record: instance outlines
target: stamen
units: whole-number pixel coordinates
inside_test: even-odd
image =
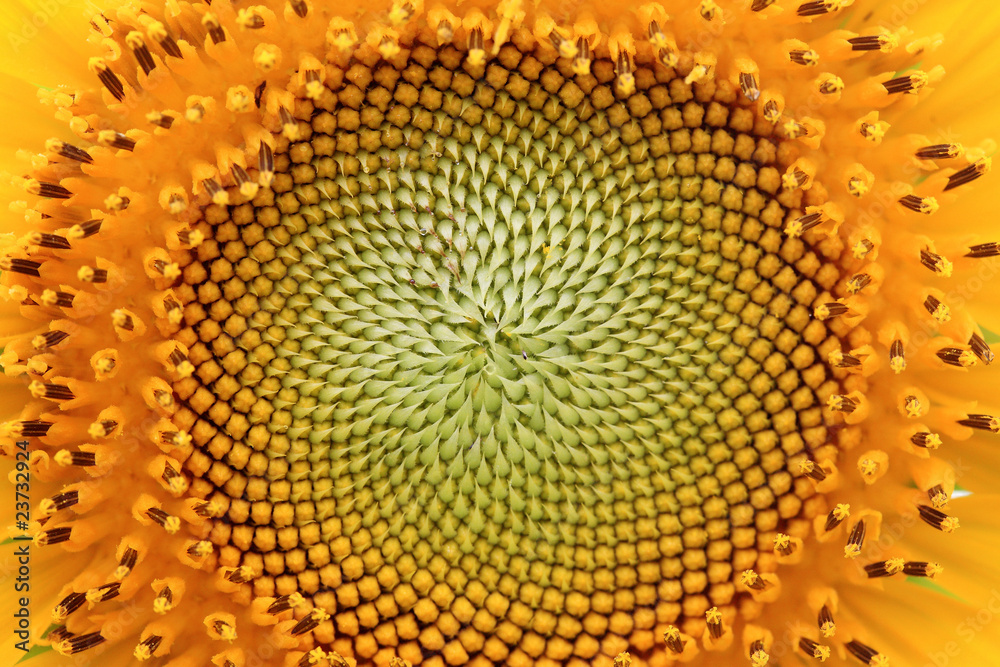
[[[890,560],[871,563],[865,566],[864,569],[869,578],[879,578],[891,576],[899,573],[903,571],[905,561],[901,558],[888,559]]]
[[[889,365],[893,372],[897,374],[901,373],[906,368],[906,363],[904,353],[904,346],[902,340],[896,339],[891,342],[889,357],[890,361]]]
[[[612,667],[631,667],[632,663],[631,655],[627,652],[620,653],[614,658]]]
[[[789,223],[784,230],[787,235],[792,238],[796,238],[820,224],[829,220],[822,212],[815,212],[797,218]]]
[[[839,93],[843,91],[845,87],[843,80],[838,76],[828,73],[821,76],[818,81],[818,89],[821,94],[827,95],[831,95]]]
[[[795,552],[797,544],[792,541],[791,537],[782,533],[776,533],[774,540],[774,551],[783,556],[789,556]]]
[[[846,558],[852,559],[859,556],[865,539],[866,529],[865,520],[861,519],[856,523],[852,529],[845,547],[844,552]]]
[[[577,57],[573,59],[573,69],[574,73],[581,76],[589,74],[592,62],[589,42],[583,37],[579,37],[576,43],[578,53]],[[667,66],[673,66],[664,62],[663,50],[660,50],[657,57],[659,61]]]
[[[960,144],[950,144],[939,144],[931,145],[918,149],[915,154],[917,158],[928,160],[959,158],[964,152],[964,147]]]
[[[40,182],[34,179],[27,179],[25,182],[25,187],[28,192],[34,195],[54,199],[69,199],[74,194],[60,184],[45,182]]]
[[[91,633],[77,636],[66,639],[54,645],[54,649],[59,653],[63,655],[73,655],[90,649],[100,645],[106,640],[99,631]]]
[[[788,54],[790,61],[796,64],[807,66],[815,66],[819,60],[819,55],[813,49],[796,49],[790,51]]]
[[[969,252],[964,256],[971,258],[987,258],[1000,256],[1000,242],[990,242],[969,246]]]
[[[797,10],[798,17],[810,17],[819,16],[836,11],[844,5],[844,0],[814,0],[816,1],[806,2],[800,5]]]
[[[940,275],[944,277],[951,277],[953,270],[953,266],[951,262],[942,256],[932,252],[928,249],[920,250],[920,260],[922,265]]]
[[[75,295],[67,292],[58,292],[50,289],[45,289],[40,298],[40,303],[49,307],[72,308]]]
[[[717,640],[721,638],[725,631],[723,624],[723,618],[717,607],[713,607],[706,611],[706,618],[709,635],[712,639]]]
[[[135,147],[135,141],[123,134],[112,130],[103,130],[98,133],[98,143],[103,146],[116,148],[129,151],[133,151]]]
[[[236,19],[236,23],[244,30],[257,30],[265,27],[265,23],[264,19],[258,12],[256,7],[250,7],[239,10]]]
[[[133,654],[136,659],[140,661],[145,661],[152,657],[160,645],[162,638],[161,636],[151,635],[139,643],[136,647]]]
[[[635,91],[635,79],[632,70],[632,64],[628,55],[623,50],[618,56],[615,71],[617,84],[619,91],[622,95],[632,95]]]
[[[937,321],[942,323],[950,321],[951,317],[949,308],[933,295],[928,295],[923,304],[928,313]]]
[[[29,386],[29,390],[35,398],[43,398],[55,401],[66,401],[73,400],[75,396],[68,386],[51,383],[45,383],[38,381],[34,381]]]
[[[121,582],[112,582],[95,588],[88,590],[86,595],[89,603],[93,604],[110,600],[116,598],[120,594]]]
[[[226,40],[225,33],[220,24],[217,18],[214,14],[207,12],[202,19],[202,24],[206,29],[214,44],[218,44]]]
[[[971,182],[979,178],[990,171],[991,167],[991,162],[990,158],[981,158],[974,163],[949,176],[947,185],[945,186],[944,191],[948,191],[954,188]]]
[[[37,420],[29,420],[23,421],[13,422],[10,431],[13,435],[30,438],[41,437],[45,436],[53,424],[52,422]]]
[[[889,94],[910,93],[915,93],[925,86],[929,81],[929,76],[923,72],[916,72],[886,81],[882,85]]]
[[[751,10],[755,12],[759,12],[775,3],[778,0],[753,0],[751,6]]]
[[[852,249],[852,256],[856,259],[860,260],[865,258],[874,248],[874,243],[867,239],[861,239]]]
[[[829,646],[822,645],[811,639],[803,637],[799,639],[799,648],[807,655],[823,662],[829,658],[831,654],[831,650]]]
[[[740,581],[746,588],[758,591],[762,591],[768,588],[769,584],[752,569],[742,571],[740,578]]]
[[[862,36],[847,39],[854,51],[871,51],[878,50],[887,53],[892,51],[898,44],[898,39],[891,35],[885,34],[880,35]]]
[[[8,271],[34,277],[41,277],[38,270],[42,263],[31,260],[4,257],[0,259],[0,271]]]
[[[258,159],[259,169],[259,183],[261,187],[268,187],[274,177],[274,160],[271,147],[266,143],[262,142],[260,146]]]
[[[907,561],[903,567],[903,573],[908,576],[933,578],[944,570],[939,564],[931,562],[917,561]]]
[[[858,407],[858,401],[846,395],[831,395],[827,401],[827,406],[830,410],[847,414],[853,413]]]
[[[752,667],[763,667],[769,663],[769,656],[764,647],[763,640],[756,640],[751,645],[749,649],[749,656]]]
[[[938,484],[928,489],[927,494],[930,501],[935,509],[940,509],[944,507],[948,504],[948,497],[942,485]]]
[[[308,15],[309,7],[306,0],[289,0],[289,4],[296,15],[303,19]],[[409,7],[408,3],[404,6]],[[412,7],[411,9],[411,16],[412,14]]]
[[[318,608],[314,608],[311,612],[300,620],[291,630],[292,636],[297,636],[313,630],[321,623],[331,618],[323,609]]]
[[[825,480],[827,475],[826,471],[819,465],[815,462],[806,458],[799,463],[799,472],[813,479],[818,482]]]
[[[853,640],[845,644],[846,650],[863,663],[875,667],[888,667],[888,661],[884,656],[873,649],[855,640]]]
[[[303,597],[300,593],[296,592],[290,595],[284,595],[277,598],[268,606],[267,613],[272,615],[276,615],[299,606],[305,602]]]
[[[168,56],[176,58],[182,58],[182,53],[177,43],[174,39],[168,32],[165,25],[161,22],[157,21],[152,21],[147,28],[147,34],[157,42]]]
[[[108,278],[108,271],[103,269],[98,269],[87,266],[83,266],[78,270],[77,275],[78,279],[83,282],[98,284],[106,283]]]
[[[69,540],[71,536],[72,527],[61,527],[39,532],[34,539],[35,544],[40,547],[43,546],[58,544]]]
[[[144,36],[139,31],[131,31],[126,37],[126,42],[144,73],[148,75],[152,72],[156,65],[148,48],[146,45]]]
[[[100,58],[91,58],[89,62],[89,69],[93,72],[97,74],[101,82],[105,87],[118,102],[122,102],[125,98],[124,87],[119,77],[109,69],[105,61]]]
[[[93,160],[89,153],[85,150],[57,139],[51,139],[45,144],[48,150],[68,159],[83,163],[92,164]]]
[[[682,654],[684,650],[684,646],[686,642],[682,639],[679,629],[675,626],[669,625],[667,629],[664,633],[664,639],[669,650],[675,654]]]
[[[840,302],[829,302],[816,306],[814,310],[814,318],[821,320],[825,320],[845,314],[849,311],[849,308],[844,304]]]
[[[174,599],[173,593],[169,586],[165,584],[154,599],[153,608],[155,613],[162,615],[173,609],[174,605],[173,601]]]
[[[180,518],[171,515],[159,508],[152,507],[145,510],[145,515],[150,519],[165,529],[169,533],[174,535],[180,527]]]
[[[170,129],[174,121],[173,116],[161,112],[153,111],[146,114],[146,119],[151,123],[165,129]]]
[[[824,638],[832,637],[835,633],[836,627],[832,613],[828,606],[824,604],[819,611],[817,621],[820,632]]]
[[[924,431],[913,434],[910,438],[910,442],[916,446],[932,450],[937,449],[942,445],[941,437],[936,433],[925,431]]]
[[[970,337],[968,343],[972,351],[985,365],[989,365],[994,359],[994,354],[985,340],[978,332],[974,332]]]
[[[921,519],[926,523],[936,529],[949,534],[959,528],[959,521],[956,517],[950,516],[939,510],[933,507],[925,505],[917,505],[918,511]]]
[[[96,465],[96,452],[88,451],[78,451],[60,450],[54,457],[57,464],[64,467],[71,465],[81,467],[92,467]]]
[[[936,355],[940,359],[946,364],[961,368],[968,368],[974,366],[977,360],[976,355],[970,350],[953,347],[946,347],[937,350]]]
[[[997,418],[987,414],[969,414],[966,419],[959,420],[959,424],[975,429],[989,431],[993,433],[1000,433],[1000,422]]]
[[[52,612],[52,622],[58,624],[64,622],[68,616],[81,607],[86,600],[86,593],[71,593],[61,600]]]
[[[69,334],[65,332],[54,330],[35,336],[32,340],[32,345],[37,352],[42,352],[58,345],[69,338]]]
[[[837,505],[828,513],[824,529],[827,533],[841,524],[844,520],[850,516],[850,505],[842,503]]]
[[[910,194],[898,200],[903,207],[915,212],[927,215],[935,213],[940,207],[940,206],[934,197],[920,197]]]
[[[252,580],[254,575],[251,569],[245,565],[229,570],[224,576],[230,582],[239,584],[246,583]]]

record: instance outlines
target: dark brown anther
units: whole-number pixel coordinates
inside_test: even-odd
[[[126,572],[130,572],[134,567],[138,558],[138,552],[134,549],[128,546],[125,550],[119,562],[119,568],[123,568]]]
[[[292,599],[290,595],[283,595],[274,599],[274,601],[268,606],[267,613],[273,615],[277,615],[292,608],[291,599]]]
[[[813,479],[818,482],[820,482],[826,479],[827,475],[826,471],[817,463],[811,460],[803,460],[799,467],[801,473]]]
[[[39,277],[39,269],[41,262],[31,260],[14,258],[8,257],[0,258],[0,270],[4,271],[8,271],[34,277]]]
[[[937,449],[941,444],[941,440],[938,434],[930,432],[920,432],[913,434],[910,438],[910,442],[916,446],[929,449]]]
[[[672,653],[677,654],[683,653],[685,644],[686,643],[682,638],[680,632],[676,627],[671,625],[664,633],[664,639],[668,648]]]
[[[70,464],[79,467],[91,467],[96,465],[96,452],[78,451],[74,451],[70,453]]]
[[[985,340],[978,332],[974,332],[971,336],[968,342],[971,350],[981,362],[988,366],[994,359],[994,354]]]
[[[776,2],[776,0],[753,0],[751,6],[751,10],[755,12],[762,11]]]
[[[262,173],[274,173],[274,166],[273,153],[271,147],[267,144],[262,142],[260,146],[258,158],[259,170]]]
[[[841,524],[850,515],[846,505],[838,505],[828,513],[824,528],[825,532],[829,532]]]
[[[106,641],[99,631],[83,635],[69,637],[61,642],[60,648],[63,653],[76,654],[98,646]]]
[[[912,194],[901,197],[898,201],[903,207],[914,212],[925,214],[931,214],[937,210],[937,205],[934,200],[917,196]]]
[[[891,576],[901,571],[902,565],[899,561],[895,560],[889,560],[876,562],[865,565],[864,568],[868,578],[882,578]]]
[[[851,45],[853,51],[868,51],[881,50],[887,42],[885,37],[881,35],[872,35],[870,36],[862,36],[851,38],[847,40]]]
[[[789,52],[788,54],[790,61],[798,65],[809,66],[815,66],[818,62],[818,54],[814,51],[810,49],[808,50],[797,49]]]
[[[214,44],[218,44],[226,40],[225,32],[215,15],[211,13],[206,13],[202,19],[202,24],[206,29]]]
[[[938,484],[933,486],[927,490],[928,497],[934,508],[939,509],[948,504],[948,497],[942,485]]]
[[[160,508],[151,507],[145,511],[145,515],[153,521],[162,527],[166,526],[168,520],[171,518],[169,514]]]
[[[176,58],[182,58],[182,52],[179,46],[173,37],[164,30],[156,36],[156,40],[167,55]]]
[[[44,233],[40,232],[32,232],[30,239],[31,243],[40,247],[52,249],[67,250],[71,248],[69,241],[66,237],[55,234]]]
[[[76,397],[71,390],[66,386],[53,383],[32,383],[41,394],[41,397],[55,401],[65,401],[72,400]]]
[[[916,91],[926,83],[926,77],[911,74],[897,77],[883,83],[882,85],[886,90],[890,94],[910,93]]]
[[[24,421],[16,422],[14,428],[14,433],[19,436],[24,437],[42,437],[46,435],[53,424],[52,422],[37,420],[28,420]]]
[[[225,578],[230,582],[239,584],[246,583],[252,580],[252,572],[250,572],[248,568],[242,567],[235,568],[229,571],[225,574]]]
[[[860,519],[853,527],[850,533],[845,551],[845,556],[851,558],[855,557],[860,554],[864,541],[866,533],[866,527],[864,519]]]
[[[56,346],[68,338],[69,334],[58,330],[54,330],[39,335],[32,339],[32,344],[35,349],[40,352]]]
[[[958,423],[964,426],[979,430],[988,431],[994,433],[1000,433],[1000,422],[997,418],[987,414],[969,414],[966,419],[959,420]]]
[[[718,640],[723,636],[724,632],[723,620],[721,612],[718,611],[717,607],[713,607],[706,611],[706,623],[711,639]]]
[[[36,543],[40,546],[44,546],[57,544],[68,541],[71,535],[72,527],[61,527],[43,531],[36,536]]]
[[[99,141],[102,145],[128,151],[133,151],[137,142],[122,133],[108,130],[99,133]]]
[[[855,640],[846,643],[845,647],[849,653],[866,665],[870,665],[873,659],[880,654],[875,650]]]
[[[932,295],[928,295],[924,301],[923,304],[928,313],[933,316],[937,317],[936,313],[938,313],[943,304],[939,299]]]
[[[946,185],[943,191],[948,191],[952,189],[971,182],[979,178],[989,171],[990,163],[987,159],[982,159],[958,171],[950,176]]]
[[[967,368],[975,363],[975,356],[970,350],[954,347],[945,347],[936,351],[936,356],[945,364],[961,368]]]
[[[46,182],[34,181],[29,185],[28,190],[31,194],[47,198],[56,199],[67,199],[73,196],[73,193],[61,185],[56,183],[50,183]]]
[[[99,232],[103,221],[98,219],[93,219],[74,226],[71,230],[73,236],[80,239],[87,238]]]
[[[797,10],[797,16],[804,17],[820,16],[832,12],[836,7],[833,0],[816,0],[811,2],[807,2],[800,5]]]
[[[254,93],[254,100],[256,108],[260,108],[263,95],[266,89],[267,85],[267,81],[265,80],[255,88]]]
[[[824,604],[818,613],[817,624],[821,633],[825,637],[831,637],[835,632],[835,622],[831,611],[828,606]]]
[[[930,506],[924,505],[917,505],[918,512],[921,519],[930,526],[945,533],[951,533],[959,527],[959,523],[957,519],[944,513],[940,510]]]
[[[108,68],[106,64],[102,62],[98,62],[95,67],[100,80],[105,87],[117,101],[121,102],[125,99],[124,87],[120,78]]]
[[[61,156],[74,161],[90,164],[94,161],[87,151],[74,145],[68,144],[58,140],[54,140],[50,145],[51,150]]]
[[[147,120],[153,124],[165,129],[170,129],[174,121],[174,117],[168,114],[160,112],[152,112],[147,115]]]
[[[55,495],[50,498],[54,508],[57,511],[65,509],[77,504],[79,501],[79,494],[77,490],[70,490]]]
[[[304,18],[308,15],[309,7],[306,0],[289,0],[289,4],[295,14],[301,18]]]
[[[943,569],[936,563],[921,561],[907,561],[903,567],[903,573],[908,576],[932,578],[936,576]]]
[[[969,252],[964,256],[971,258],[987,258],[1000,256],[1000,242],[990,242],[974,245],[969,247]]]
[[[826,220],[822,213],[812,213],[799,217],[794,221],[797,225],[799,233],[804,233],[814,228]],[[846,306],[844,310],[846,311]]]
[[[950,266],[948,262],[944,257],[929,250],[925,249],[920,251],[920,260],[922,265],[930,270],[940,274],[950,274]]]
[[[121,582],[112,582],[98,587],[94,590],[98,592],[97,602],[101,602],[108,601],[117,597],[120,593]]]
[[[60,601],[53,611],[53,617],[63,620],[75,611],[81,607],[86,600],[86,593],[71,593]]]
[[[799,649],[808,656],[825,661],[826,657],[830,654],[829,647],[824,646],[813,640],[805,637],[801,637],[798,643]]]
[[[321,623],[321,614],[317,614],[314,610],[300,620],[291,630],[291,635],[296,636],[300,635],[315,629]]]
[[[134,56],[137,62],[145,74],[148,75],[155,69],[156,65],[143,37],[138,33],[130,33],[127,40],[132,50]]]
[[[160,645],[162,640],[162,636],[152,635],[140,642],[136,649],[136,655],[145,655],[152,656],[156,651]]]
[[[961,154],[962,150],[961,146],[954,144],[934,144],[918,149],[915,154],[917,158],[927,160],[956,158]]]

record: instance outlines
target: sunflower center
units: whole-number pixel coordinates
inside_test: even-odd
[[[640,651],[651,647],[655,625],[700,621],[711,606],[737,606],[735,581],[742,570],[773,567],[774,550],[810,530],[812,488],[797,466],[836,437],[824,424],[820,405],[838,388],[821,355],[841,346],[809,308],[839,277],[802,239],[781,233],[792,217],[780,200],[781,147],[725,82],[693,87],[667,69],[638,65],[635,92],[619,90],[611,61],[595,61],[592,76],[574,77],[571,63],[506,45],[480,79],[464,72],[459,50],[416,45],[402,69],[382,62],[354,64],[340,80],[300,98],[275,139],[273,184],[247,201],[208,205],[198,228],[206,237],[184,268],[185,327],[176,339],[188,345],[196,373],[175,387],[184,405],[176,418],[198,445],[189,462],[194,492],[227,508],[211,533],[224,564],[248,566],[258,595],[310,594],[363,657],[380,633],[418,640],[424,655],[442,650],[449,664],[462,664],[475,654],[502,661],[512,650],[554,658],[592,657],[605,637]]]

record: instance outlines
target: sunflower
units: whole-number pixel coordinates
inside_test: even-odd
[[[16,614],[3,654],[30,665],[129,664],[235,667],[508,665],[514,667],[842,664],[994,664],[1000,645],[995,496],[1000,408],[992,395],[1000,238],[990,184],[999,9],[971,1],[695,0],[644,3],[273,0],[22,0],[3,7],[5,200],[0,256],[4,296],[0,443],[13,484],[3,606]]]

